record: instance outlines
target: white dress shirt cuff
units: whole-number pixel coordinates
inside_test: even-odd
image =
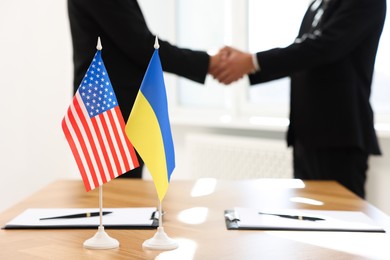
[[[251,73],[254,73],[260,71],[260,68],[259,63],[257,57],[257,55],[256,54],[252,54],[252,62],[254,66],[255,70]]]

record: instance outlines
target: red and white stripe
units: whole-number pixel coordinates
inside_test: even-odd
[[[132,169],[138,167],[138,163],[133,146],[125,135],[124,130],[125,124],[119,106],[113,108],[92,118],[90,118],[78,91],[77,91],[73,100],[62,122],[62,127],[76,161],[86,189],[88,191],[93,189],[107,182]]]

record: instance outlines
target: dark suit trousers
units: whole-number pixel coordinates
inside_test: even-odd
[[[144,164],[144,163],[139,155],[137,151],[136,150],[137,159],[138,157],[139,167],[136,168],[119,176],[118,178],[142,178],[142,172]]]
[[[335,180],[359,196],[363,198],[365,197],[365,190],[366,172],[368,168],[368,154],[355,147],[335,147],[313,148],[306,147],[299,142],[295,142],[293,151],[294,173],[294,177],[304,180]]]

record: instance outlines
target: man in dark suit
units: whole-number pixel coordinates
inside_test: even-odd
[[[373,123],[373,112],[369,101],[376,53],[386,14],[386,0],[315,0],[310,5],[305,15],[297,38],[294,43],[284,48],[276,48],[260,52],[253,55],[228,47],[221,50],[226,56],[224,63],[212,70],[211,74],[221,82],[228,84],[240,78],[245,74],[249,74],[250,83],[255,84],[269,81],[287,76],[291,77],[290,123],[287,136],[288,145],[294,147],[294,177],[304,179],[335,179],[360,196],[365,197],[364,187],[369,154],[379,155],[380,151]]]
[[[124,119],[128,118],[154,49],[155,36],[150,31],[137,1],[133,0],[68,0],[68,12],[72,37],[74,69],[74,91],[75,93],[96,51],[95,46],[99,35],[103,46],[102,55],[121,109]],[[204,83],[208,70],[215,62],[217,56],[210,57],[206,52],[179,48],[159,38],[159,53],[163,70],[179,75],[200,83]],[[143,163],[140,159],[140,167],[131,171],[126,177],[141,177]]]

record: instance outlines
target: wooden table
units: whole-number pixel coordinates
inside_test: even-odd
[[[379,258],[390,259],[390,221],[389,217],[365,201],[359,198],[335,182],[329,181],[269,180],[219,181],[212,179],[202,179],[195,181],[172,181],[163,204],[165,215],[163,224],[167,234],[179,242],[179,248],[171,251],[159,251],[142,249],[142,243],[153,236],[156,230],[123,230],[106,229],[107,233],[120,242],[120,248],[107,250],[91,250],[83,248],[83,242],[94,235],[98,229],[64,230],[0,230],[0,259],[156,259],[269,259],[356,259]],[[244,207],[274,207],[331,210],[342,210],[363,211],[386,229],[387,233],[286,231],[230,231],[226,229],[223,211],[237,206]],[[98,189],[87,193],[81,181],[71,180],[62,180],[54,183],[0,214],[0,225],[2,226],[27,208],[58,207],[98,207]],[[134,207],[157,206],[157,197],[153,182],[141,180],[117,179],[103,186],[104,207]]]

